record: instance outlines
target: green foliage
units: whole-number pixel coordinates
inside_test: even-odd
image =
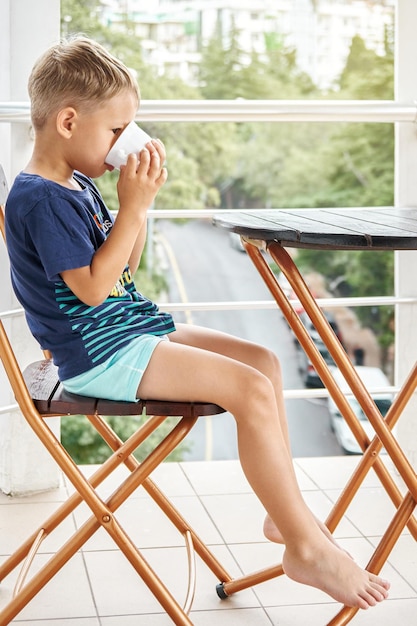
[[[394,58],[393,47],[387,39],[385,45],[385,56],[380,56],[366,48],[364,41],[358,36],[353,37],[349,55],[344,69],[340,78],[339,85],[342,96],[360,100],[361,99],[373,99],[377,100],[392,99],[394,96],[394,79],[393,66]]]
[[[161,271],[157,263],[155,263],[153,268],[147,268],[147,246],[151,244],[147,241],[140,265],[134,276],[135,285],[140,292],[141,293],[154,302],[161,298],[161,294],[166,293],[168,286],[165,275]]]
[[[393,295],[394,253],[381,251],[357,251],[349,265],[349,283],[355,296],[370,296]],[[356,307],[356,312],[363,325],[373,329],[382,348],[384,362],[386,355],[386,351],[393,341],[393,332],[392,323],[394,312],[392,305],[382,307]]]
[[[103,462],[113,453],[90,423],[85,416],[78,416],[64,417],[61,421],[61,439],[66,449],[77,464],[98,464]],[[145,414],[138,416],[118,416],[105,418],[107,422],[120,438],[124,441],[145,423],[148,418]],[[137,460],[142,461],[170,431],[176,424],[179,418],[169,418],[146,440],[145,440],[133,454]],[[167,460],[172,461],[181,461],[187,445],[183,443],[173,451]]]
[[[355,124],[342,126],[331,138],[331,142],[322,151],[322,163],[327,171],[326,184],[322,189],[318,197],[328,199],[321,205],[328,206],[383,206],[393,204],[394,176],[394,130],[392,124]]]
[[[310,206],[377,206],[392,205],[394,200],[394,130],[391,124],[345,124],[337,127],[318,151],[316,164],[324,171],[321,188],[314,193],[314,200]],[[330,280],[345,276],[352,296],[393,295],[394,255],[390,252],[367,253],[360,251],[355,253],[333,252],[320,252],[300,250],[299,259],[304,268],[320,271]],[[350,53],[340,79],[340,98],[392,99],[393,95],[393,49],[387,40],[385,56],[381,57],[367,49],[360,37],[354,37]],[[391,307],[377,308],[361,307],[356,310],[362,324],[374,329],[383,350],[393,342],[392,320],[393,312]]]
[[[156,204],[157,208],[183,208],[198,209],[220,205],[220,189],[225,181],[234,175],[238,147],[236,143],[236,125],[232,123],[206,124],[178,123],[173,125],[160,124],[158,128],[167,148],[167,159],[168,181],[157,196]]]
[[[224,38],[217,32],[202,51],[202,58],[199,68],[199,79],[202,96],[207,99],[233,99],[237,98],[252,99],[286,99],[308,97],[317,92],[310,78],[297,68],[295,50],[285,47],[282,37],[269,35],[267,39],[267,59],[261,60],[255,52],[248,53],[240,48],[238,42],[239,31],[233,26],[228,36],[228,41],[225,45]]]
[[[250,96],[249,87],[245,80],[242,61],[245,53],[238,46],[236,34],[236,29],[233,27],[229,37],[229,43],[225,48],[221,33],[217,32],[212,38],[203,50],[203,54],[199,69],[199,80],[202,94],[205,99],[212,99],[248,98],[253,97],[253,92]]]
[[[245,206],[304,207],[389,205],[393,203],[394,150],[394,130],[392,124],[330,124],[288,124],[252,124],[250,134],[245,130],[248,148],[241,153],[239,188],[243,191],[244,201],[238,204]],[[343,99],[389,99],[393,97],[393,55],[388,43],[386,55],[382,57],[367,49],[360,37],[354,37],[347,63],[340,80],[340,89],[331,97]],[[271,84],[279,87],[279,97],[294,98],[317,96],[309,84],[305,90],[303,76],[297,72],[294,58],[289,52],[278,49],[270,53],[271,62],[270,73],[275,77]],[[291,88],[287,87],[291,75]]]
[[[152,136],[159,136],[166,144],[168,181],[156,198],[156,208],[185,208],[196,209],[220,205],[230,208],[259,207],[296,207],[379,206],[393,204],[394,156],[394,128],[389,124],[275,123],[147,123],[142,126]],[[161,77],[143,59],[140,39],[133,34],[132,24],[127,21],[118,31],[100,25],[96,16],[102,2],[95,0],[61,0],[63,33],[82,32],[96,38],[137,72],[143,99],[309,99],[393,99],[394,73],[392,34],[387,31],[383,56],[368,49],[360,37],[354,36],[346,63],[334,93],[320,93],[309,77],[298,69],[296,51],[286,45],[284,35],[278,32],[266,35],[266,55],[261,57],[240,48],[237,28],[233,25],[227,37],[218,30],[204,48],[198,76],[199,88],[184,84],[180,79],[167,76]],[[393,256],[384,252],[364,257],[362,253],[300,251],[299,259],[305,269],[319,271],[331,281],[346,276],[351,295],[371,294],[388,295],[393,292]],[[376,330],[383,347],[392,340],[390,309],[381,314],[362,307],[358,312],[364,324]],[[101,177],[97,182],[111,209],[118,209],[116,189],[117,172]],[[149,274],[142,266],[137,284],[148,289]]]
[[[61,0],[61,31],[64,36],[71,36],[71,34],[82,33],[93,38],[99,38],[103,30],[97,19],[97,14],[102,3],[98,0]]]
[[[354,123],[338,125],[319,149],[317,156],[317,162],[325,173],[321,189],[316,191],[314,206],[381,206],[393,204],[394,176],[394,129],[392,124],[372,124]],[[388,43],[386,55],[382,57],[367,49],[360,37],[354,37],[345,68],[341,75],[339,97],[343,99],[393,99],[393,55]]]
[[[157,197],[157,208],[202,208],[228,202],[228,206],[261,206],[294,207],[377,205],[391,204],[393,195],[393,147],[394,137],[392,125],[360,124],[245,124],[225,123],[208,124],[188,123],[164,124],[148,123],[143,125],[146,131],[163,139],[167,149],[168,182]],[[186,85],[179,79],[166,76],[161,79],[154,70],[143,61],[140,40],[132,34],[132,29],[128,22],[116,31],[101,25],[96,18],[101,5],[98,0],[62,0],[63,29],[70,32],[81,31],[98,39],[137,72],[143,97],[147,99],[183,98],[188,99],[281,98],[290,99],[323,98],[308,76],[298,69],[295,50],[286,46],[284,36],[279,33],[266,35],[267,54],[260,60],[259,55],[240,49],[237,30],[234,24],[226,37],[218,30],[202,51],[202,59],[199,69],[199,89]],[[350,53],[335,93],[326,95],[335,98],[376,99],[393,98],[393,58],[392,43],[387,32],[384,56],[367,49],[361,37],[353,37]],[[109,180],[97,181],[110,206],[117,208],[114,173]]]
[[[246,141],[246,146],[240,157],[241,187],[246,197],[245,204],[270,207],[308,207],[315,206],[314,202],[315,196],[323,187],[324,172],[314,151],[329,137],[331,126],[324,124],[289,124],[275,123],[267,124],[257,123],[250,126],[252,131]]]

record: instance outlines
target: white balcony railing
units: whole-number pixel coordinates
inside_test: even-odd
[[[417,106],[415,102],[401,102],[386,100],[369,101],[339,100],[335,101],[327,100],[249,100],[238,99],[234,100],[143,100],[137,119],[142,121],[163,122],[221,122],[228,121],[249,122],[369,122],[380,123],[417,122]],[[27,102],[0,103],[0,122],[30,122],[30,108]]]

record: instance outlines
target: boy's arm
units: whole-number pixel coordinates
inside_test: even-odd
[[[147,219],[145,219],[142,227],[138,235],[130,256],[128,262],[132,275],[135,273],[139,266],[145,244],[146,240],[147,230]]]
[[[165,183],[167,176],[166,169],[161,167],[165,160],[165,151],[162,144],[156,140],[140,152],[140,163],[135,155],[129,155],[126,166],[122,167],[117,187],[119,198],[119,211],[114,224],[106,240],[95,253],[90,265],[62,272],[61,277],[75,295],[88,306],[97,306],[105,300],[120,277],[126,265],[132,261],[131,272],[139,262],[145,241],[147,212],[161,186]]]

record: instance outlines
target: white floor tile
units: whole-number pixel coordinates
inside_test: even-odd
[[[228,575],[237,577],[280,564],[283,547],[266,541],[261,532],[265,511],[248,485],[238,461],[166,463],[156,469],[153,478],[216,556]],[[172,621],[106,533],[100,530],[81,553],[77,554],[12,623],[35,626],[136,626],[139,622],[151,626],[169,626]],[[234,594],[223,602],[216,594],[217,578],[197,556],[197,589],[190,617],[195,626],[272,626],[322,626],[336,615],[340,606],[318,590],[295,583],[283,575]],[[141,487],[119,511],[122,524],[141,548],[145,556],[181,604],[186,594],[187,560],[182,538]],[[390,599],[367,611],[359,611],[353,623],[363,626],[417,625],[417,543],[407,529],[399,539],[381,573],[391,582]],[[372,469],[334,534],[359,563],[365,566],[395,510]],[[0,563],[53,512],[73,487],[64,485],[60,490],[25,498],[10,498],[0,493]],[[297,477],[307,504],[317,516],[324,520],[361,457],[342,457],[295,459]],[[43,545],[34,565],[35,570],[48,556],[45,552],[54,550],[73,532],[74,522],[72,516]],[[106,498],[130,472],[121,466],[99,491]],[[13,573],[2,582],[0,589],[0,609],[10,596],[17,573]],[[404,487],[393,464],[385,458],[389,472],[403,492]],[[88,516],[88,509],[84,504],[73,517],[79,525]],[[89,477],[97,468],[90,465],[81,469]]]
[[[45,620],[55,620],[73,618],[89,619],[98,617],[96,611],[82,557],[77,553],[20,613],[15,620],[27,621],[32,624],[39,620],[45,624]],[[14,585],[15,577],[10,576],[3,581],[1,586],[0,603],[0,609],[11,599]],[[39,555],[33,565],[33,571],[37,571],[38,567],[45,563],[48,557],[44,555]]]
[[[48,502],[35,502],[17,503],[13,505],[0,506],[0,555],[6,555],[10,554],[15,550],[34,533],[59,506],[57,502],[50,501]],[[40,552],[47,552],[54,551],[75,531],[75,525],[72,516],[69,516],[50,536],[45,539],[40,548]]]

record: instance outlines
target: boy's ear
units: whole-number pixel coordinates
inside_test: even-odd
[[[60,135],[65,138],[71,138],[72,134],[77,117],[77,111],[72,107],[67,107],[58,112],[56,122],[57,130]]]

